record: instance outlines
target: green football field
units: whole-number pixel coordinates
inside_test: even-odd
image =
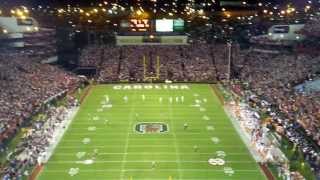
[[[41,180],[65,180],[69,179],[80,180],[172,180],[232,179],[255,180],[266,179],[259,167],[240,138],[224,111],[217,97],[209,85],[205,84],[135,84],[117,84],[113,85],[99,85],[92,88],[50,159],[38,177]]]

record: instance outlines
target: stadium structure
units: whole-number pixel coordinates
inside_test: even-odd
[[[127,8],[130,13],[123,15],[127,10],[122,4],[103,2],[87,9],[69,5],[65,8],[33,8],[33,17],[29,16],[27,8],[11,10],[12,17],[0,16],[0,163],[0,177],[5,180],[17,179],[44,180],[69,179],[83,180],[94,179],[121,180],[203,180],[226,179],[251,180],[296,179],[317,180],[320,176],[319,125],[320,53],[303,50],[320,47],[313,39],[319,39],[320,32],[312,31],[320,20],[315,18],[297,23],[271,23],[258,14],[274,15],[268,12],[255,10],[263,3],[220,1],[221,12],[206,17],[204,10],[192,11],[200,6],[194,2],[186,5],[188,16],[158,15],[155,9],[149,14],[141,8]],[[270,26],[254,34],[257,29],[250,21],[254,18],[258,18]],[[239,36],[247,32],[244,43]],[[291,5],[285,13],[293,13]],[[219,16],[219,22],[210,21]],[[243,8],[250,9],[242,13]]]

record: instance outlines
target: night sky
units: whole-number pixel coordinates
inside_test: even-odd
[[[94,3],[103,2],[103,0],[0,0],[1,2],[5,2],[5,4],[16,5],[22,4],[29,5],[40,5],[38,4],[45,5],[58,5],[73,4],[86,5],[90,5],[90,3]],[[277,1],[282,2],[285,0],[271,0],[272,2]],[[106,0],[109,2],[116,2],[116,0]],[[127,1],[125,0],[118,0],[118,2],[125,1]],[[201,2],[201,0],[194,0],[197,2]],[[305,0],[294,0],[297,1],[307,1]],[[234,1],[236,0],[232,0],[230,1]],[[130,1],[130,0],[126,0],[128,1]],[[229,0],[225,0],[227,1]],[[168,2],[167,0],[166,2]]]
[[[40,5],[47,6],[45,5],[56,6],[62,6],[68,4],[84,6],[88,6],[92,3],[97,4],[95,3],[103,2],[103,0],[0,0],[3,4],[1,5],[8,6],[13,6],[22,5],[33,6]],[[297,8],[300,6],[305,4],[308,0],[245,0],[248,2],[253,1],[266,2],[270,2],[274,4],[287,4],[288,2],[292,2]],[[108,2],[131,2],[135,3],[137,1],[135,0],[105,0]],[[206,1],[207,3],[207,0],[195,0],[196,4],[198,2]],[[223,0],[226,1],[238,1],[236,0]],[[141,1],[147,2],[147,0],[143,0]],[[178,0],[181,1],[188,1],[186,0]],[[217,3],[220,0],[216,0]],[[170,1],[166,1],[164,2],[168,2]],[[238,0],[241,1],[243,0]]]

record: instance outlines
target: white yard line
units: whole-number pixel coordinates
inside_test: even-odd
[[[232,127],[222,127],[220,128],[220,127],[214,131],[224,131],[224,132],[228,130],[233,131],[234,133],[234,128]],[[86,126],[82,127],[84,128],[75,128],[73,127],[69,129],[71,130],[79,130],[88,131],[88,127]],[[115,134],[117,135],[121,134],[125,134],[127,133],[115,132],[104,132],[100,134],[105,134],[107,133],[111,135],[111,134]],[[203,134],[206,132],[191,132],[189,133],[175,133],[178,134]],[[103,130],[106,128],[102,128],[96,127],[96,129],[95,134],[99,134],[98,130]],[[73,134],[78,135],[87,134],[91,134],[88,132],[84,132],[86,133],[71,133]],[[136,133],[129,133],[132,134],[138,134]],[[199,123],[199,125],[203,125],[201,124]]]
[[[185,163],[202,163],[206,163],[209,161],[184,161],[178,160],[174,161],[166,160],[158,160],[157,163],[178,163],[176,164]],[[73,164],[76,162],[73,160],[67,161],[57,160],[54,160],[50,161],[50,164]],[[225,163],[236,164],[256,164],[256,162],[252,161],[225,161]],[[127,163],[149,163],[151,164],[153,160],[132,160],[128,161],[125,161]],[[120,163],[124,161],[112,161],[107,160],[105,161],[94,161],[95,164],[103,164],[116,163]],[[179,167],[178,171],[180,169]]]
[[[176,135],[208,135],[213,133],[209,133],[212,131],[203,131],[205,132],[197,133],[191,133],[193,132],[187,133],[176,133]],[[96,136],[103,136],[105,137],[107,135],[127,135],[127,133],[97,133],[95,130],[94,132]],[[233,128],[232,131],[230,130],[231,131],[224,130],[224,131],[220,133],[216,133],[214,134],[221,135],[227,135],[231,136],[233,135],[237,135],[237,134],[234,130]],[[69,135],[71,136],[80,136],[91,135],[92,133],[92,132],[90,133],[73,133]],[[137,133],[128,133],[131,135],[137,135]],[[219,130],[215,129],[215,130],[211,132],[216,132]],[[231,133],[229,132],[234,132],[234,134],[229,134]],[[166,135],[166,133],[163,133],[163,135]],[[195,127],[194,124],[193,127]],[[138,139],[140,138],[135,138]],[[147,133],[146,134],[147,136]]]
[[[168,139],[159,139],[155,138],[145,139],[134,138],[130,138],[130,140],[137,142],[148,142],[157,140],[155,141],[160,142],[167,142],[172,140],[171,137],[166,138]],[[184,139],[177,141],[180,142],[187,142],[202,141],[211,142],[209,138],[187,138],[189,139]],[[109,142],[107,143],[114,142],[118,142],[121,140],[114,139],[106,140],[100,139],[96,139],[95,142]],[[67,140],[64,140],[64,142],[79,142],[79,138],[71,139],[71,138]],[[231,140],[230,140],[228,141],[235,142]],[[216,134],[215,135],[216,137]]]
[[[94,122],[94,121],[90,123],[78,122],[73,125],[78,126],[79,126],[83,127],[81,126],[88,128],[88,126],[100,125],[104,125],[104,122],[102,121],[100,121],[100,124],[98,121]],[[220,125],[224,127],[228,125],[230,125],[230,123],[217,123],[212,120],[208,120],[208,122],[211,122],[209,123],[215,126],[219,126]],[[199,125],[203,125],[202,121],[201,123],[193,122],[193,126]],[[125,124],[124,125],[127,123],[123,123],[117,122],[118,126],[119,125]],[[195,117],[200,119],[202,117],[196,116]],[[180,114],[182,115],[178,117],[180,117],[184,115],[185,114]],[[179,120],[179,118],[175,118],[177,117],[174,118]],[[189,116],[187,116],[191,118],[193,117]],[[215,115],[211,115],[210,116],[214,116]],[[147,118],[146,116],[143,117]],[[208,114],[205,115],[208,115],[209,116]],[[203,121],[205,121],[204,119]]]
[[[179,171],[196,172],[224,172],[223,168],[218,168],[220,169],[179,169]],[[123,170],[117,169],[84,169],[80,171],[82,172],[80,173],[101,172],[118,172]],[[126,169],[123,171],[128,172],[148,172],[155,171],[149,168],[147,169]],[[241,172],[251,173],[255,173],[258,171],[256,170],[249,169],[247,170],[236,170],[235,169],[236,173]],[[156,171],[161,172],[175,172],[178,170],[176,169],[159,169]],[[45,172],[50,173],[64,173],[65,175],[65,170],[48,170]],[[208,180],[208,178],[205,179]],[[198,178],[196,179],[198,180]]]
[[[174,145],[176,156],[177,161],[180,162],[181,160],[179,153],[179,149],[177,148],[179,148],[177,143],[177,139],[175,131],[174,124],[172,119],[173,115],[172,110],[172,104],[168,103],[169,115],[170,122],[172,135],[173,135],[174,143]],[[182,172],[179,170],[181,170],[181,166],[179,162],[177,165],[178,167],[177,172],[178,170],[178,180],[182,178]],[[168,92],[170,92],[169,90]]]
[[[134,101],[132,101],[131,104],[131,109],[129,115],[129,125],[127,129],[127,134],[124,150],[125,154],[123,154],[123,157],[121,166],[121,170],[120,179],[123,180],[125,179],[124,174],[125,176],[125,165],[128,153],[126,152],[128,152],[128,148],[130,135],[131,134],[130,131],[132,130],[133,116],[135,105],[134,106]],[[134,99],[136,95],[136,91],[134,91],[134,94],[132,99]]]
[[[131,155],[142,155],[140,154],[147,155],[153,155],[155,154],[154,152],[150,153],[142,152],[130,152]],[[118,155],[129,154],[128,152],[124,153],[120,153],[121,152],[117,153],[99,153],[99,155]],[[175,152],[157,152],[156,154],[159,155],[174,155],[177,153]],[[55,153],[55,155],[60,156],[70,156],[74,157],[74,153]],[[227,156],[238,155],[240,156],[243,155],[247,156],[249,154],[246,152],[244,153],[228,153]],[[213,155],[216,153],[200,153],[199,151],[198,155]],[[194,153],[180,153],[180,155],[194,155]]]
[[[239,145],[217,145],[213,144],[211,145],[201,145],[201,147],[211,147],[216,149],[217,148],[235,148],[240,149],[238,148],[247,149],[247,146],[239,147]],[[172,145],[130,145],[130,147],[136,147],[146,148],[150,147],[155,148],[155,147],[159,148],[164,147],[172,147]],[[121,147],[124,145],[103,145],[99,146],[98,144],[98,146],[94,146],[94,147],[99,148],[104,148],[117,147]],[[59,147],[59,149],[66,149],[75,148],[79,148],[79,144],[77,145],[71,145]],[[187,147],[190,148],[190,145],[180,145],[180,147],[185,148]]]

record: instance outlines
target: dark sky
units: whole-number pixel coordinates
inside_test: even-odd
[[[41,5],[56,5],[56,6],[68,4],[79,4],[83,6],[91,5],[89,4],[92,3],[103,2],[103,0],[0,0],[0,2],[4,2],[0,4],[5,4],[5,6],[9,6],[20,5],[22,4],[30,6]],[[294,4],[301,5],[305,4],[308,1],[306,0],[259,0],[266,2],[266,1],[274,3],[280,3],[293,2]],[[109,2],[117,2],[115,1],[121,2],[125,2],[129,1],[134,2],[137,0],[106,0]],[[206,1],[207,3],[207,0],[194,0],[197,2]],[[238,1],[236,0],[224,0],[227,1]],[[249,1],[256,1],[254,0],[246,0]],[[149,0],[143,0],[146,1],[151,1]],[[241,1],[243,0],[238,0]]]
[[[48,4],[54,4],[58,5],[65,4],[77,4],[86,5],[90,5],[90,3],[104,2],[102,1],[104,0],[0,0],[0,2],[2,1],[11,4],[25,4],[34,5],[43,4],[41,5]],[[122,2],[131,1],[133,0],[118,0],[118,2],[124,1]],[[115,1],[117,0],[106,0],[109,2]],[[150,1],[148,0],[143,0],[146,1]],[[202,1],[200,0],[195,0],[198,1]],[[167,1],[165,2],[169,2],[171,1]]]

